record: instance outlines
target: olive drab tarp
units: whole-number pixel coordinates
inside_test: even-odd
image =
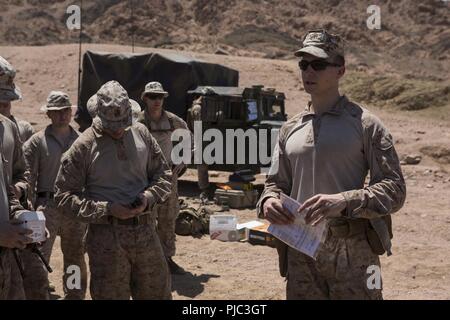
[[[88,51],[83,55],[82,75],[79,105],[75,119],[83,130],[90,125],[91,121],[86,105],[89,98],[107,81],[116,80],[127,90],[130,97],[139,102],[143,107],[143,102],[140,97],[146,83],[153,81],[160,82],[169,95],[164,102],[167,110],[176,114],[186,120],[188,106],[187,91],[192,90],[200,86],[238,86],[239,74],[236,70],[217,64],[210,63],[176,54],[166,53],[125,54],[113,53],[104,53]]]

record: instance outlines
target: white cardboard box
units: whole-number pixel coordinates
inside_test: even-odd
[[[45,224],[46,220],[43,212],[39,211],[31,211],[25,210],[20,212],[18,216],[19,220],[24,222],[22,226],[27,229],[31,229],[33,232],[33,234],[29,235],[33,240],[34,243],[38,242],[42,242],[46,240],[46,234],[45,230],[46,230]]]
[[[249,230],[253,228],[262,226],[264,223],[259,221],[253,220],[255,221],[250,221],[245,223],[239,224],[237,225],[237,229],[241,239],[246,240],[248,240],[249,236]]]
[[[240,237],[237,228],[237,220],[236,216],[232,215],[219,215],[211,215],[210,220],[209,231],[211,240],[230,241],[239,241]]]

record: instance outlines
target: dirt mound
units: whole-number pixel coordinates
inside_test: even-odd
[[[298,1],[283,0],[265,1],[261,0],[223,1],[193,0],[169,0],[135,1],[103,0],[99,1],[86,1],[83,10],[84,40],[99,43],[131,44],[133,34],[137,45],[144,46],[212,53],[221,46],[233,55],[248,55],[273,58],[292,57],[292,52],[299,44],[304,33],[309,29],[323,27],[342,34],[348,41],[349,52],[357,58],[373,61],[374,56],[378,56],[375,61],[391,56],[398,58],[432,59],[439,65],[433,72],[445,71],[450,54],[450,32],[448,28],[450,21],[448,13],[449,2],[434,0],[425,0],[416,5],[407,0],[389,1],[381,4],[381,30],[369,30],[365,23],[370,15],[367,11],[368,4],[355,0]],[[67,29],[65,22],[68,16],[65,9],[74,2],[69,0],[3,0],[0,4],[2,15],[0,22],[0,45],[36,45],[75,42],[79,33]],[[410,66],[418,65],[415,60]]]
[[[426,146],[422,148],[421,147],[420,151],[436,160],[438,162],[444,164],[450,164],[450,148],[441,146]]]
[[[436,80],[429,80],[409,78],[400,75],[380,76],[371,75],[365,72],[349,72],[344,78],[343,87],[347,94],[355,100],[380,106],[394,106],[403,110],[418,110],[433,107],[441,107],[450,104],[450,82],[444,82]]]

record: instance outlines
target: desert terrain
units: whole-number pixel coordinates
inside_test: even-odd
[[[393,257],[382,256],[384,298],[389,299],[450,299],[450,124],[447,118],[427,115],[421,111],[398,110],[393,107],[379,107],[363,104],[378,115],[392,132],[398,153],[402,158],[407,155],[421,155],[422,161],[416,165],[404,165],[403,170],[407,184],[407,199],[404,207],[394,215]],[[187,275],[173,277],[173,294],[175,299],[284,299],[285,282],[278,274],[276,250],[268,247],[210,240],[207,235],[200,239],[178,236],[177,241],[177,254],[174,259],[187,270]],[[17,82],[24,94],[24,100],[13,104],[13,111],[18,117],[32,122],[37,130],[42,129],[48,122],[45,115],[39,112],[39,107],[43,104],[49,91],[55,89],[66,90],[76,102],[78,45],[50,45],[35,47],[13,46],[0,46],[0,53],[18,68]],[[301,86],[296,61],[219,55],[189,52],[185,51],[181,54],[211,62],[220,63],[240,71],[240,86],[253,85],[255,81],[268,87],[274,87],[286,93],[287,113],[292,116],[304,108],[308,98]],[[62,269],[62,256],[57,242],[51,262],[55,271],[50,277],[57,290],[54,298],[62,295],[61,273]],[[127,52],[130,47],[88,44],[82,48],[96,51]],[[256,219],[255,210],[231,210],[241,223]],[[193,191],[195,187],[196,171],[188,171],[184,178],[183,189]],[[229,174],[213,172],[210,181],[225,181]],[[136,52],[164,52],[167,50],[137,47]],[[448,112],[448,105],[441,107],[442,112]],[[258,177],[257,183],[263,183],[263,177]]]
[[[407,198],[404,207],[393,215],[393,256],[382,256],[384,299],[450,299],[450,14],[450,1],[430,0],[387,0],[383,1],[335,0],[272,0],[227,0],[219,1],[197,0],[169,0],[135,1],[113,0],[85,0],[83,10],[82,50],[135,53],[172,52],[230,67],[240,72],[239,85],[243,87],[258,84],[274,88],[286,94],[286,111],[290,117],[304,109],[308,100],[301,83],[297,63],[292,54],[299,46],[306,30],[325,28],[346,38],[347,71],[342,82],[342,92],[379,116],[393,135],[397,151],[404,164],[402,168],[407,185]],[[69,94],[73,103],[77,104],[78,62],[78,30],[71,31],[66,28],[67,8],[74,0],[0,0],[0,55],[12,63],[17,70],[16,82],[23,92],[23,101],[13,103],[13,112],[17,117],[30,121],[37,130],[43,129],[50,120],[38,110],[51,90],[62,90]],[[177,237],[177,253],[174,259],[189,272],[185,275],[173,277],[173,299],[285,299],[285,281],[279,276],[276,249],[235,242],[219,242],[206,235],[201,238]],[[51,263],[55,271],[49,276],[56,288],[55,299],[62,296],[62,256],[57,238]],[[367,7],[373,3],[381,7],[381,30],[369,30],[366,25]],[[181,197],[197,192],[196,172],[189,169],[180,182]],[[256,219],[255,209],[231,210],[241,223]],[[225,182],[230,174],[221,172],[210,172],[211,182]],[[408,157],[421,159],[417,165],[408,164]],[[256,182],[260,188],[264,182],[264,176],[258,176]]]

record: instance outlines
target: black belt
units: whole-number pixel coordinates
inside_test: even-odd
[[[115,217],[110,216],[109,220],[111,224],[126,225],[135,225],[133,226],[140,225],[150,224],[152,223],[152,219],[150,215],[148,214],[147,214],[139,216],[128,219],[119,219]]]
[[[54,197],[54,192],[38,192],[37,195],[40,198],[53,199]]]
[[[355,220],[338,220],[330,221],[329,228],[334,237],[339,238],[349,238],[358,234],[364,233],[367,229],[369,224],[369,220],[365,219],[357,219]]]

